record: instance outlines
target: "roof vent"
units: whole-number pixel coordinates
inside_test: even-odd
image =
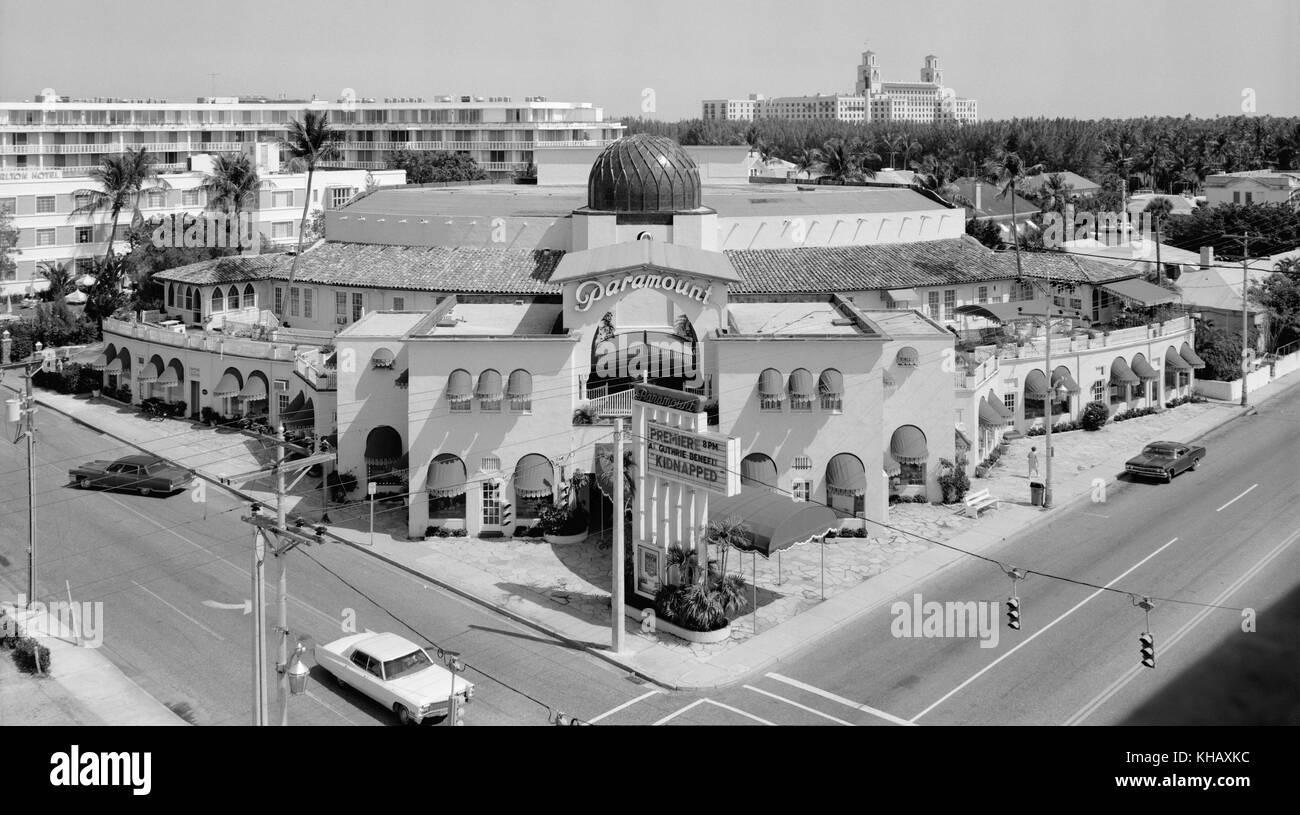
[[[852,326],[856,324],[856,322],[853,318],[841,317],[839,318],[835,318],[831,321],[833,326]]]

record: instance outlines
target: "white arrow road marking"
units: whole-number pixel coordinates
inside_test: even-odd
[[[184,618],[193,623],[207,633],[221,641],[225,641],[225,638],[193,617],[189,615],[154,592],[137,582],[132,581],[135,586],[153,597]]]
[[[1226,508],[1259,486],[1260,484],[1256,483],[1231,500],[1220,507],[1215,512],[1219,512]]]
[[[1080,725],[1107,701],[1120,691],[1140,673],[1146,669],[1141,666],[1133,666],[1100,694],[1081,708],[1063,723],[1067,726]],[[1217,606],[1225,602],[1229,597],[1257,575],[1300,536],[1300,529],[1289,536],[1214,599],[1210,605]],[[1198,624],[1214,611],[1219,610],[1211,607],[1205,607],[1161,646],[1161,653],[1165,654]]]
[[[867,705],[857,703],[828,691],[823,690],[794,679],[775,673],[767,673],[767,677],[820,696],[827,699],[878,717],[895,724],[907,726],[913,723]]]
[[[1004,654],[996,659],[909,720],[913,723],[976,680],[1001,662],[1009,657],[1060,622],[1119,581],[1134,571],[1178,540],[1176,536],[1109,582],[1102,588],[1097,590]]]
[[[223,603],[211,600],[206,600],[202,601],[202,605],[216,609],[241,609],[246,616],[252,612],[252,603],[251,599],[247,599],[239,603]]]

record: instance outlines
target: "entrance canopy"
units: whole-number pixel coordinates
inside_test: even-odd
[[[738,519],[745,525],[742,531],[748,542],[736,548],[768,558],[773,553],[810,540],[840,525],[835,511],[823,505],[809,502],[796,502],[783,495],[770,492],[762,487],[743,487],[740,493],[729,498],[709,496],[709,520]]]
[[[374,428],[368,433],[364,457],[368,465],[372,467],[388,467],[398,462],[403,454],[402,449],[403,445],[400,434],[392,427],[385,425]]]
[[[232,368],[227,370],[213,390],[213,395],[219,398],[232,397],[237,397],[242,389],[242,383],[240,375],[237,370]]]

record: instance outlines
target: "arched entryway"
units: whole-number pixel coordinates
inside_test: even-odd
[[[167,366],[161,355],[154,354],[141,370],[137,378],[140,388],[140,395],[142,399],[149,399],[161,394],[163,390],[157,387],[157,383],[162,376]]]
[[[865,512],[865,498],[867,486],[865,468],[861,460],[855,455],[848,453],[840,453],[831,458],[827,465],[825,474],[827,495],[827,502],[831,507],[847,516],[856,517],[863,517]]]
[[[246,379],[239,393],[243,415],[250,417],[265,417],[269,415],[269,385],[266,375],[260,371],[252,371]]]
[[[227,368],[212,391],[212,395],[218,402],[219,408],[218,412],[222,420],[227,420],[234,417],[236,413],[236,404],[244,384],[243,376],[237,368],[232,367]]]
[[[464,526],[466,519],[466,505],[467,471],[463,460],[452,454],[439,454],[433,458],[429,466],[426,487],[428,494],[428,514],[430,521],[437,521],[439,525]]]
[[[1165,353],[1165,378],[1166,392],[1176,397],[1185,395],[1191,383],[1192,366],[1180,355],[1175,347],[1169,346]]]
[[[741,463],[741,485],[760,488],[775,492],[778,488],[778,471],[775,462],[767,455],[760,453],[752,453],[745,456]]]
[[[108,388],[117,390],[116,398],[129,403],[133,401],[133,396],[130,391],[132,384],[132,360],[129,348],[121,347],[117,349],[115,357],[110,360],[105,368],[105,372],[108,376]]]
[[[1140,382],[1135,389],[1135,395],[1138,399],[1150,400],[1150,404],[1157,404],[1159,399],[1159,377],[1157,372],[1147,360],[1144,354],[1138,353],[1131,359],[1130,368]]]
[[[553,464],[546,456],[539,454],[530,454],[521,458],[516,464],[513,476],[513,485],[515,509],[514,516],[518,521],[539,519],[543,510],[551,506],[554,494],[555,477]]]
[[[889,455],[899,466],[896,484],[891,483],[891,492],[902,494],[925,494],[928,481],[927,471],[929,456],[926,436],[920,428],[913,425],[903,425],[895,430],[890,438]]]
[[[366,465],[367,479],[381,485],[391,485],[404,483],[404,446],[400,433],[390,426],[384,425],[373,428],[367,435],[364,457]]]

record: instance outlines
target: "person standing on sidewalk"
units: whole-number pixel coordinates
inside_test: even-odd
[[[1038,458],[1036,452],[1036,447],[1031,447],[1031,448],[1028,454],[1028,477],[1033,477],[1039,475],[1038,466]]]

